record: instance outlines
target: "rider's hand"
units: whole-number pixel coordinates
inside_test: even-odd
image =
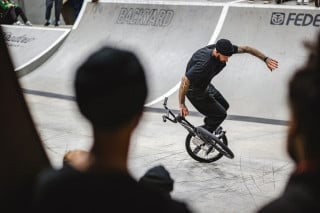
[[[183,104],[181,104],[180,107],[180,112],[181,116],[185,117],[186,116],[189,114],[189,111],[187,107]]]
[[[270,71],[272,71],[277,68],[278,68],[278,61],[275,60],[271,58],[267,58],[265,62],[266,62],[267,66],[268,67]]]

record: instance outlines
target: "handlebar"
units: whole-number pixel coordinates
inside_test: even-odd
[[[168,97],[165,97],[163,105],[166,111],[166,115],[164,115],[162,116],[163,120],[163,122],[166,122],[167,119],[174,123],[177,123],[178,121],[176,116],[175,115],[167,106]],[[173,118],[170,118],[170,114],[171,116]]]
[[[187,121],[185,117],[184,117],[178,113],[178,115],[175,115],[167,106],[168,97],[165,97],[163,104],[164,107],[166,111],[166,114],[162,116],[163,120],[163,122],[167,122],[165,121],[169,120],[174,123],[178,123],[180,124],[190,132],[190,131],[194,131],[194,127],[195,128],[191,123]],[[191,129],[193,130],[190,130]]]
[[[182,123],[180,122],[185,121],[189,123],[184,117],[180,115],[180,113],[176,116],[167,106],[168,97],[165,97],[163,105],[166,111],[166,115],[161,116],[163,117],[163,121],[166,122],[167,119],[174,123]],[[171,114],[171,118],[170,116]]]

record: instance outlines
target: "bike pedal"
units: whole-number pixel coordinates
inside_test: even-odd
[[[215,131],[215,135],[219,135],[222,131],[222,127],[220,125]]]
[[[220,139],[226,134],[226,131],[222,131],[216,136]]]

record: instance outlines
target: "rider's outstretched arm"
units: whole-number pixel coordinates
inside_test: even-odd
[[[277,68],[278,68],[278,61],[267,56],[258,50],[254,48],[247,46],[239,46],[238,48],[238,52],[236,53],[248,53],[252,55],[257,57],[265,62],[270,71],[272,71]]]
[[[181,80],[181,82],[179,90],[179,100],[180,114],[183,116],[187,116],[189,113],[188,109],[185,104],[185,99],[186,93],[189,87],[190,83],[190,82],[186,76],[183,76]]]

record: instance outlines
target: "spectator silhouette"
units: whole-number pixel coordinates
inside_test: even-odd
[[[1,87],[0,92],[0,100],[2,100],[0,107],[0,115],[1,119],[0,126],[0,169],[1,173],[0,178],[0,199],[1,203],[0,208],[0,213],[11,212],[33,212],[31,208],[33,190],[36,177],[39,172],[50,165],[44,149],[41,144],[41,140],[33,121],[21,88],[12,62],[10,57],[10,53],[4,39],[4,34],[0,25],[0,56],[1,60],[0,83]],[[16,128],[18,124],[19,128]]]
[[[63,2],[62,13],[64,20],[66,24],[74,24],[81,10],[83,4],[83,0],[64,0]]]
[[[171,197],[170,193],[173,191],[174,184],[174,180],[171,177],[169,173],[165,168],[164,166],[160,165],[154,167],[150,169],[139,179],[139,183],[148,188],[158,191],[162,193],[166,196]]]
[[[319,141],[320,137],[320,127],[319,123],[320,119],[320,33],[316,45],[309,45],[310,50],[309,59],[306,64],[295,72],[289,83],[289,88],[288,97],[290,110],[291,114],[287,136],[287,150],[290,157],[294,160],[295,166],[295,170],[291,175],[284,191],[281,196],[263,207],[258,211],[263,213],[272,212],[320,212],[320,145]]]
[[[128,155],[131,137],[142,115],[147,94],[147,87],[144,70],[136,56],[131,52],[112,48],[104,47],[91,55],[77,70],[75,80],[76,101],[81,113],[91,122],[93,133],[93,144],[90,154],[92,162],[85,171],[69,170],[47,170],[40,175],[35,192],[35,205],[37,210],[41,212],[115,212],[151,212],[155,213],[162,212],[189,212],[188,207],[184,203],[170,199],[161,193],[150,190],[140,185],[130,174],[127,167]]]

